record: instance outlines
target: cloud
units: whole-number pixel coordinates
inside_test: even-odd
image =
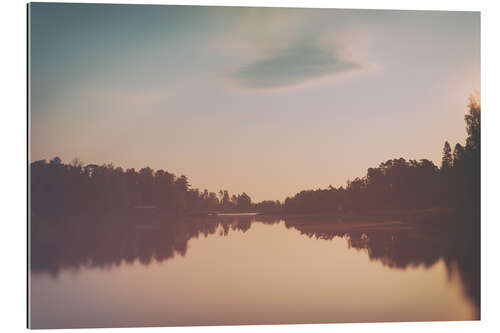
[[[288,47],[277,51],[266,58],[262,58],[248,64],[233,73],[233,79],[243,87],[254,90],[261,89],[269,89],[286,87],[298,85],[319,78],[347,74],[362,69],[362,65],[354,61],[341,57],[338,52],[333,51],[328,48],[324,48],[316,43],[308,41],[295,43]]]
[[[307,20],[307,16],[303,12],[269,8],[242,8],[238,13],[237,20],[229,27],[219,34],[213,36],[207,40],[207,46],[219,52],[222,52],[239,58],[250,59],[260,58],[270,53],[289,46],[291,42],[303,33],[303,27]]]
[[[343,12],[329,11],[320,12],[309,10],[277,10],[267,8],[263,9],[249,9],[241,12],[237,19],[231,22],[232,26],[208,38],[205,46],[223,59],[223,75],[219,76],[228,79],[229,86],[257,91],[294,88],[309,84],[376,70],[378,66],[369,60],[371,52],[371,44],[374,39],[372,31],[359,25],[349,25]]]

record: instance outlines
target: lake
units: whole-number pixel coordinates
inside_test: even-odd
[[[479,319],[479,262],[470,247],[478,247],[465,232],[451,232],[447,229],[431,232],[396,222],[378,223],[359,223],[352,227],[332,220],[315,220],[253,216],[227,216],[209,218],[166,220],[149,229],[138,228],[137,217],[114,217],[32,218],[31,236],[30,311],[31,328],[123,327],[148,326],[363,322],[400,321],[464,320]]]

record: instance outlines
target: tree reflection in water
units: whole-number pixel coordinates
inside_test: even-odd
[[[215,234],[219,231],[220,236],[226,236],[232,231],[246,232],[255,223],[275,224],[284,223],[286,227],[295,229],[305,236],[322,240],[330,240],[338,237],[346,239],[349,248],[365,251],[370,259],[392,269],[406,269],[410,267],[422,266],[429,268],[442,259],[446,265],[449,277],[457,271],[462,281],[466,295],[474,302],[479,314],[480,302],[480,262],[479,223],[472,223],[464,217],[437,221],[431,220],[417,225],[405,224],[387,226],[370,224],[356,223],[349,225],[335,223],[328,219],[312,221],[304,218],[253,216],[227,216],[188,218],[164,218],[158,223],[146,228],[140,218],[128,216],[99,216],[97,217],[33,217],[31,225],[31,268],[33,273],[46,272],[55,278],[62,269],[77,270],[82,267],[91,267],[107,269],[126,263],[131,264],[137,260],[144,265],[148,265],[154,260],[161,262],[177,256],[185,256],[188,250],[188,241],[193,238]]]

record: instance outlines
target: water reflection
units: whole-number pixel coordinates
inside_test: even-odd
[[[152,259],[161,262],[172,258],[177,255],[185,256],[188,248],[187,244],[190,239],[215,234],[219,228],[221,236],[227,236],[231,230],[247,231],[255,220],[255,216],[224,216],[207,218],[163,219],[159,223],[148,228],[149,224],[136,217],[127,217],[104,216],[91,218],[77,217],[70,217],[50,218],[40,217],[32,221],[31,238],[31,268],[33,272],[45,271],[56,277],[61,269],[76,269],[82,266],[108,268],[123,263],[132,263],[136,260],[145,265],[151,264]],[[279,219],[259,219],[259,222],[273,224],[279,222]]]
[[[256,224],[283,225],[288,229],[296,230],[306,237],[323,241],[344,238],[352,251],[363,251],[373,261],[395,270],[402,270],[419,266],[430,268],[440,261],[444,261],[450,280],[453,274],[458,273],[466,295],[475,305],[477,311],[474,317],[479,318],[479,243],[476,230],[469,230],[471,224],[460,221],[439,222],[431,221],[424,225],[412,226],[396,222],[378,223],[359,223],[348,225],[327,218],[321,219],[263,216],[227,216],[187,218],[182,219],[162,218],[153,223],[145,222],[139,217],[102,216],[90,218],[77,217],[67,218],[33,218],[31,230],[31,264],[32,274],[49,273],[55,280],[65,270],[76,271],[87,268],[109,269],[134,262],[147,266],[155,262],[163,262],[178,257],[184,257],[189,250],[188,242],[192,239],[214,235],[227,236],[236,231],[244,234]]]
[[[409,267],[423,266],[429,268],[434,265],[440,260],[444,261],[450,278],[455,268],[462,280],[467,295],[475,304],[479,314],[480,298],[480,255],[479,224],[475,224],[461,218],[448,221],[428,221],[424,226],[414,225],[410,227],[404,224],[394,223],[388,223],[386,227],[377,227],[351,226],[347,228],[339,228],[327,220],[315,223],[293,222],[286,221],[286,226],[292,226],[297,229],[303,234],[318,239],[332,239],[336,237],[347,237],[350,249],[365,250],[372,261],[379,261],[385,266],[395,269],[405,269]]]

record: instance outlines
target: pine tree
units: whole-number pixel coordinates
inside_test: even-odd
[[[452,165],[452,161],[451,148],[449,143],[447,142],[449,141],[445,141],[444,148],[443,146],[443,151],[441,167],[441,172],[446,172],[451,169]]]

